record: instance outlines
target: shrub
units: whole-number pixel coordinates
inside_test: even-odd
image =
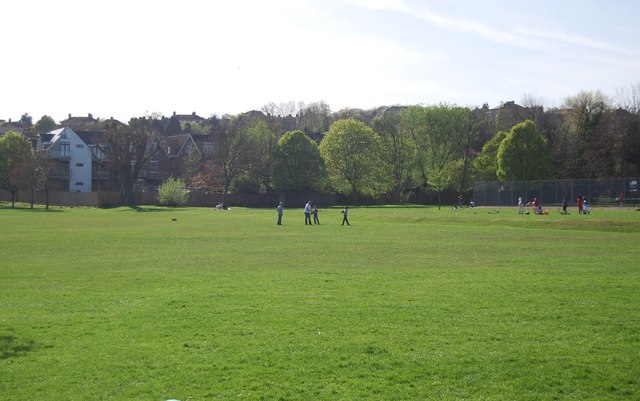
[[[181,179],[170,177],[160,187],[158,191],[158,200],[161,205],[170,206],[174,206],[185,205],[188,200],[188,193],[186,187],[185,181]]]

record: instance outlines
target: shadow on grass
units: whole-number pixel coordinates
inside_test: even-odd
[[[149,206],[126,206],[118,208],[122,211],[133,211],[142,213],[151,212],[173,212],[185,210],[190,209],[187,207],[171,207]]]
[[[15,357],[23,356],[29,352],[33,351],[40,346],[33,340],[20,340],[13,336],[0,336],[0,360]]]
[[[61,207],[55,206],[51,206],[47,209],[41,205],[34,206],[34,208],[31,208],[30,205],[17,205],[12,208],[10,203],[0,203],[0,210],[12,210],[24,212],[42,213],[57,212],[62,212]]]

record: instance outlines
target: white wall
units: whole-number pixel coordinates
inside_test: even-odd
[[[70,156],[69,167],[70,171],[69,182],[69,192],[92,192],[92,154],[90,149],[86,143],[70,128],[65,128],[61,134],[59,141],[70,141]],[[66,134],[66,139],[61,137]]]

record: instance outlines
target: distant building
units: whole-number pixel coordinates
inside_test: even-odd
[[[40,136],[36,149],[46,153],[53,164],[50,169],[49,180],[51,189],[73,192],[92,192],[92,153],[89,147],[72,128],[61,128]]]
[[[59,125],[63,127],[68,127],[74,129],[72,130],[86,131],[94,129],[95,124],[100,121],[94,118],[90,112],[87,117],[73,117],[69,112],[68,119],[61,121]]]

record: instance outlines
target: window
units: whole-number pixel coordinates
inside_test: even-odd
[[[101,160],[105,159],[105,157],[104,153],[101,148],[94,145],[89,145],[89,147],[92,151],[97,160]]]
[[[158,173],[158,161],[156,160],[151,160],[149,163],[150,173]]]
[[[70,157],[70,143],[67,141],[61,141],[60,144],[60,157]]]
[[[85,184],[82,182],[76,182],[75,185],[78,186],[82,186]]]
[[[84,148],[84,144],[76,144],[76,148]]]
[[[76,167],[84,167],[84,163],[76,163]]]

